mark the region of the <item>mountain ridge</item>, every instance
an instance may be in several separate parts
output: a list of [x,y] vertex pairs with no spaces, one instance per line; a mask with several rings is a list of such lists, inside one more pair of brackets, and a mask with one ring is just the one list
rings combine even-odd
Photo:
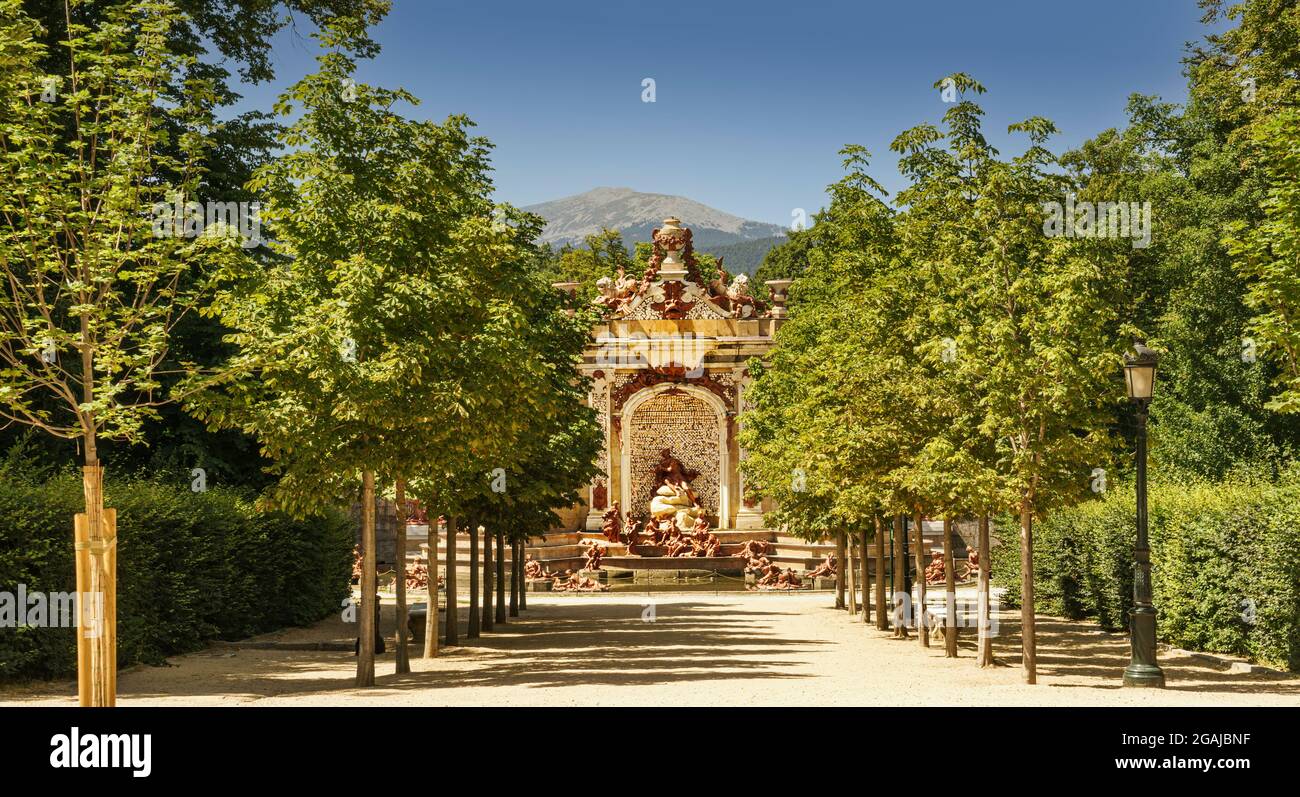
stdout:
[[662,226],[663,219],[673,215],[682,220],[682,225],[692,229],[694,246],[701,248],[785,236],[785,229],[779,225],[745,219],[682,196],[636,191],[630,188],[601,186],[582,193],[523,207],[548,221],[539,240],[553,245],[580,244],[586,235],[597,233],[603,228],[619,230],[626,244],[632,249],[636,241],[649,241],[653,229]]

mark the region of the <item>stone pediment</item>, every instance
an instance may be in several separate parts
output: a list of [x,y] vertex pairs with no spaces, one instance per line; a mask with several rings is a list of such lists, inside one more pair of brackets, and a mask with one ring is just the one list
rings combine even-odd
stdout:
[[691,229],[679,227],[679,219],[669,217],[663,227],[653,230],[652,251],[648,266],[640,281],[620,272],[618,279],[602,278],[597,284],[601,296],[595,301],[609,309],[611,319],[640,320],[744,319],[761,317],[768,310],[763,303],[751,295],[748,276],[743,274],[732,279],[719,264],[719,278],[707,283],[702,278],[694,255]]
[[715,303],[705,290],[698,283],[687,280],[656,281],[637,294],[618,317],[631,320],[674,319],[721,319],[734,317],[731,312]]

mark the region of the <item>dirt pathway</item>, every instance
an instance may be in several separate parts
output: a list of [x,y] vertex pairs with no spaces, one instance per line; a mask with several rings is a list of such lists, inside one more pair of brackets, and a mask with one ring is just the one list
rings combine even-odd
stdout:
[[[974,665],[974,633],[963,631],[960,659],[944,659],[941,644],[924,651],[915,639],[899,642],[830,608],[829,594],[677,593],[657,596],[652,613],[645,595],[530,596],[526,614],[492,634],[444,652],[435,660],[412,659],[414,673],[394,676],[392,649],[377,662],[378,686],[365,691],[351,687],[356,664],[351,652],[212,648],[172,659],[168,667],[136,667],[119,674],[120,705],[822,705],[1300,705],[1300,677],[1227,673],[1187,654],[1162,653],[1169,687],[1162,691],[1121,689],[1120,676],[1129,656],[1126,637],[1102,633],[1090,624],[1039,618],[1040,685],[1032,687],[1020,683],[1017,612],[1003,612],[995,651],[1002,666],[982,671]],[[76,704],[73,683],[44,683],[0,690],[0,704]],[[296,629],[263,638],[298,643],[350,641],[351,629],[335,617],[309,629]],[[390,605],[383,626],[393,628]]]

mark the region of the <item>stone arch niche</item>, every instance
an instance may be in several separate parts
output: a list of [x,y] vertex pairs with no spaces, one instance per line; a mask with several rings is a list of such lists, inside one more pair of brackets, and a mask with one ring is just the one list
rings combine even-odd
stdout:
[[623,407],[621,429],[622,505],[629,517],[648,517],[653,484],[653,471],[663,449],[668,448],[687,469],[699,471],[692,484],[700,504],[716,527],[726,527],[730,517],[726,408],[720,398],[709,390],[684,384],[661,384],[635,393]]

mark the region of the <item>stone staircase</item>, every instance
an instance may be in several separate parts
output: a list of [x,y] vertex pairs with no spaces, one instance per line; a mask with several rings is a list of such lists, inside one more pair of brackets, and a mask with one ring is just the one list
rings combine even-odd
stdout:
[[[798,571],[813,569],[822,562],[827,553],[834,553],[836,545],[831,538],[811,543],[795,536],[771,530],[740,531],[736,530],[712,530],[720,538],[722,555],[735,555],[747,540],[755,539],[771,543],[774,551],[767,556],[775,564]],[[623,556],[628,554],[624,544],[607,542],[599,532],[593,531],[547,533],[546,539],[533,539],[525,547],[525,553],[540,561],[549,570],[561,572],[567,569],[580,570],[585,560],[584,540],[595,540],[606,546],[608,556]],[[428,527],[412,524],[407,527],[406,555],[408,566],[427,557]],[[926,562],[932,551],[942,551],[942,521],[924,521],[922,535]],[[470,548],[469,536],[461,533],[457,538],[457,577],[460,585],[468,584]],[[967,557],[966,547],[960,535],[955,534],[954,556],[959,562]],[[437,534],[437,559],[444,564],[446,555],[446,534]],[[508,579],[511,565],[511,552],[508,546],[505,552],[505,571]],[[873,544],[868,550],[869,565],[874,573],[875,548]],[[914,557],[909,540],[909,558]],[[695,564],[703,564],[703,560],[695,560]]]

